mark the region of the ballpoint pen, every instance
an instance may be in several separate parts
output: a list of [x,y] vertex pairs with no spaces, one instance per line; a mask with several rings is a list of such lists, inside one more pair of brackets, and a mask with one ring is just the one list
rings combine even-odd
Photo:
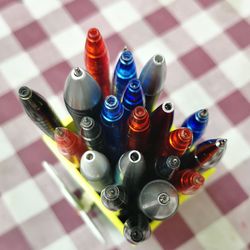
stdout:
[[96,150],[97,151],[105,154],[105,149],[103,135],[102,128],[98,122],[97,122],[92,118],[88,116],[84,116],[81,121],[80,126],[81,128],[80,133],[88,149]]
[[126,208],[126,207],[128,204],[128,199],[127,194],[122,186],[116,185],[109,185],[102,190],[101,195],[101,200],[104,206],[110,210],[113,211],[117,211]]
[[118,99],[120,101],[125,88],[130,80],[136,78],[137,76],[136,70],[136,66],[133,57],[132,52],[128,50],[125,48],[122,52],[118,61],[116,65],[112,83],[113,85],[113,93]]
[[203,186],[205,179],[201,174],[191,169],[187,169],[185,170],[181,170],[176,172],[176,173],[170,181],[180,193],[188,195],[194,194],[193,193]]
[[84,55],[86,68],[87,70],[100,86],[103,94],[104,96],[105,97],[110,94],[110,90],[109,69],[109,56],[107,48],[105,43],[101,35],[99,30],[96,28],[92,28],[88,30],[87,36],[85,44],[85,51]]
[[55,130],[54,135],[54,139],[61,154],[65,156],[67,159],[76,164],[78,168],[79,164],[82,155],[87,149],[84,143],[82,138],[80,136],[66,128],[58,127]]
[[117,185],[122,185],[125,189],[128,195],[129,202],[130,202],[136,198],[136,195],[139,191],[141,185],[144,179],[145,169],[146,171],[146,165],[145,160],[143,156],[140,152],[135,150],[131,150],[123,154],[120,158],[117,164],[116,168],[115,177],[115,181]]
[[81,68],[77,67],[72,70],[69,74],[67,78],[65,83],[64,94],[64,101],[67,109],[74,121],[78,131],[80,128],[80,123],[83,116],[90,116],[98,120],[102,103],[102,95],[101,90],[99,86],[95,80],[91,76],[91,75]]
[[80,171],[82,174],[88,181],[96,191],[100,193],[106,186],[112,184],[112,180],[111,169],[110,164],[106,156],[99,152],[92,150],[87,150],[82,156],[80,164]]
[[19,99],[25,111],[32,121],[47,135],[51,138],[54,139],[54,131],[56,127],[61,127],[63,126],[56,114],[54,112],[43,97],[38,93],[25,86],[21,86],[18,92],[19,98]]
[[227,141],[226,139],[210,139],[199,144],[194,148],[190,151],[186,152],[186,153],[181,159],[181,169],[186,169],[186,168],[199,170],[197,169],[205,169],[210,168],[212,164],[213,166],[220,160],[226,149]]
[[104,139],[105,147],[107,154],[108,157],[111,162],[112,166],[115,164],[123,152],[124,151],[124,147],[123,143],[124,139],[124,108],[116,97],[112,95],[106,97],[101,113],[100,119],[103,130]]
[[151,150],[152,154],[158,153],[160,148],[162,148],[162,145],[164,141],[162,138],[166,138],[168,135],[172,126],[174,117],[174,107],[173,103],[169,101],[165,101],[152,112],[150,116],[151,127],[150,138]]
[[169,133],[168,137],[166,138],[165,139],[163,146],[160,152],[160,155],[163,156],[175,155],[180,157],[181,156],[183,155],[190,146],[192,142],[192,138],[193,136],[191,130],[187,128],[179,128]]
[[145,106],[145,99],[141,84],[141,82],[137,79],[134,79],[130,80],[122,95],[121,100],[121,102],[124,107],[124,116],[127,118],[130,114],[133,109],[138,106]]
[[140,193],[139,198],[139,206],[141,211],[149,218],[153,220],[162,220],[166,219],[175,214],[179,205],[179,197],[177,192],[174,186],[170,183],[164,180],[155,180],[150,182],[145,185]]
[[182,127],[186,127],[190,129],[193,133],[193,144],[201,137],[204,132],[206,127],[208,123],[209,114],[207,109],[202,109],[196,112],[191,115],[183,122]]
[[156,160],[154,165],[155,173],[157,177],[162,179],[169,180],[173,177],[174,173],[179,169],[180,165],[180,157],[171,155],[167,157],[161,157]]
[[51,165],[44,161],[43,160],[42,165],[47,172],[50,176],[55,182],[58,186],[66,199],[78,212],[81,218],[86,224],[90,229],[95,236],[97,237],[100,242],[105,243],[106,243],[105,239],[100,231],[88,215],[84,210],[84,206],[76,196],[70,192],[70,191],[64,183],[59,177],[57,173],[53,168]]
[[152,112],[157,101],[161,91],[162,91],[164,83],[166,79],[166,73],[167,71],[165,59],[162,55],[157,54],[150,59],[143,68],[142,70],[139,78],[142,83],[143,90],[145,95],[146,103],[146,108],[150,114]]
[[151,233],[151,229],[150,228],[148,219],[140,212],[137,212],[132,215],[125,221],[123,233],[124,233],[124,236],[127,240],[128,241],[133,244],[138,244],[138,243],[146,240],[150,237]]
[[147,111],[144,107],[140,106],[137,106],[132,112],[129,117],[127,123],[128,123],[127,140],[127,145],[126,149],[129,150],[135,149],[140,151],[140,152],[144,153],[147,151],[150,132],[150,122],[149,115]]

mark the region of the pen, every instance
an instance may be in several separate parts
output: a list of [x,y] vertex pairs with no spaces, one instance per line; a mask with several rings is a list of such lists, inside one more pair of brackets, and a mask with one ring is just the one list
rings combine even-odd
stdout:
[[209,114],[207,109],[202,109],[196,112],[191,115],[183,122],[182,127],[186,127],[190,129],[193,133],[193,144],[202,136],[208,123]]
[[48,104],[44,98],[43,96],[42,96],[38,93],[25,86],[23,86],[18,90],[19,99],[26,113],[35,124],[48,136],[53,139],[54,139],[54,131],[56,127],[61,127],[63,126],[59,119],[52,109]]
[[97,151],[105,154],[105,149],[103,135],[102,129],[99,123],[98,123],[92,118],[88,116],[84,116],[81,121],[80,125],[81,129],[80,130],[80,134],[84,140],[86,145],[88,149],[96,150]]
[[123,118],[124,112],[124,108],[116,97],[112,95],[106,97],[104,104],[102,108],[100,119],[103,130],[104,140],[106,150],[108,158],[110,159],[112,166],[115,164],[123,152],[124,148],[124,116]]
[[112,84],[113,84],[113,93],[118,99],[120,101],[125,88],[130,80],[136,78],[137,76],[136,70],[136,66],[134,61],[132,52],[128,50],[125,48],[122,52],[120,58],[119,58],[115,68]]
[[143,68],[142,70],[139,78],[142,83],[143,90],[145,95],[146,103],[146,108],[150,114],[152,112],[157,101],[161,91],[162,91],[166,77],[166,73],[167,71],[165,59],[162,55],[157,54],[150,59]]
[[168,137],[165,139],[160,155],[163,156],[175,155],[180,157],[181,156],[183,155],[190,146],[191,145],[193,136],[191,130],[187,128],[179,128],[169,133]]
[[79,67],[76,68],[72,69],[67,78],[65,83],[64,96],[64,101],[67,109],[74,121],[78,132],[80,128],[80,123],[83,116],[90,116],[98,120],[102,103],[102,95],[101,90],[99,86],[95,80],[91,77],[89,73]]
[[144,107],[140,106],[137,106],[132,112],[128,119],[127,145],[127,150],[131,150],[134,149],[138,150],[143,153],[147,152],[148,147],[148,143],[150,132],[150,122],[149,115],[147,111]]
[[57,144],[57,146],[62,155],[63,155],[69,160],[73,163],[75,163],[78,168],[81,158],[82,154],[87,150],[82,138],[75,133],[66,128],[58,127],[55,130],[54,135],[54,139]]
[[181,170],[176,172],[176,173],[171,180],[171,182],[179,192],[186,195],[190,195],[202,187],[205,181],[204,177],[199,173],[195,171],[190,169],[185,169],[187,170]]
[[153,220],[162,220],[166,219],[175,214],[179,205],[179,197],[177,192],[174,186],[170,183],[164,180],[154,180],[145,185],[140,193],[139,198],[139,206],[141,211],[149,218]]
[[214,166],[220,159],[224,153],[226,149],[227,141],[226,139],[210,139],[199,144],[193,149],[192,150],[187,152],[181,159],[181,169],[185,169],[187,168],[199,170],[197,169],[205,169],[212,165]]
[[121,100],[121,102],[124,108],[124,115],[126,119],[130,114],[133,109],[137,106],[141,106],[145,107],[145,99],[141,84],[141,82],[137,79],[134,79],[130,80],[122,95]]
[[96,28],[92,28],[88,30],[85,46],[85,51],[84,55],[85,59],[85,65],[87,70],[90,74],[97,82],[101,88],[104,98],[105,96],[110,95],[110,91],[109,68],[109,56],[107,48],[105,43],[101,35],[99,30]]
[[80,164],[80,171],[84,177],[85,177],[95,190],[96,191],[100,193],[106,186],[112,184],[112,182],[111,169],[110,164],[106,156],[99,152],[92,150],[87,150],[82,156]]

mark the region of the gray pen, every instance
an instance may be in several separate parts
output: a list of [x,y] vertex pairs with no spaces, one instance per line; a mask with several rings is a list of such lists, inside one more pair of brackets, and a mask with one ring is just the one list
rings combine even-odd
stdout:
[[78,130],[80,129],[80,123],[83,116],[90,116],[99,119],[100,109],[101,109],[102,101],[103,100],[101,90],[98,84],[87,71],[84,70],[79,67],[72,69],[67,78],[65,83],[64,94],[64,100],[66,107],[68,111],[72,117]]
[[163,88],[164,83],[166,79],[166,75],[167,69],[165,59],[162,55],[157,54],[150,59],[143,68],[139,78],[142,84],[142,87],[145,95],[146,103],[146,108],[150,114],[152,112],[160,94]]

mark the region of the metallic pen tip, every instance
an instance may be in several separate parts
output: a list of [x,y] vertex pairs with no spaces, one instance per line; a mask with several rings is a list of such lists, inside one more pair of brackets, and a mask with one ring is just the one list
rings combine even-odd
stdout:
[[167,101],[162,104],[162,108],[165,113],[169,113],[173,112],[174,108],[174,106],[172,102],[168,101]]
[[93,126],[94,122],[94,120],[90,117],[86,116],[82,118],[80,125],[82,127],[85,129],[91,128]]
[[133,150],[129,153],[129,157],[128,155],[130,161],[133,163],[136,163],[140,161],[141,159],[141,153],[140,155],[139,151],[135,150]]
[[127,51],[128,49],[129,48],[125,45],[123,49],[123,51]]
[[179,157],[175,156],[169,156],[166,161],[166,164],[173,169],[178,168],[180,165],[180,161]]
[[55,128],[55,131],[54,132],[56,135],[61,137],[64,136],[64,129],[60,127]]
[[85,155],[85,159],[90,162],[94,160],[95,158],[95,154],[91,151],[87,152]]
[[164,63],[165,59],[162,55],[157,54],[157,56],[156,54],[153,58],[154,63],[158,65],[160,65]]
[[113,185],[109,185],[111,186],[107,186],[105,189],[104,194],[105,198],[107,198],[109,200],[114,200],[118,198],[119,196],[119,192],[120,194],[118,187]]
[[82,69],[81,71],[80,67],[76,67],[75,69],[74,67],[74,74],[77,78],[78,77],[82,76]]
[[208,115],[208,109],[202,109],[200,112],[200,116],[203,117],[207,117]]
[[32,95],[32,90],[29,88],[25,86],[22,86],[19,90],[18,92],[19,96],[22,100],[28,100]]
[[164,193],[160,193],[157,198],[160,205],[167,205],[169,203],[170,199],[169,195],[167,193],[163,192]]
[[225,147],[227,143],[227,139],[219,139],[216,144],[218,147]]
[[194,183],[198,185],[202,185],[203,184],[205,179],[204,178],[203,176],[199,175],[195,176],[194,177]]

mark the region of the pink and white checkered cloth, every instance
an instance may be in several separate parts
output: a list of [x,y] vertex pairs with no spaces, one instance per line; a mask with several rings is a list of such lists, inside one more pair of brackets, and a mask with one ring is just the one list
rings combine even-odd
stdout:
[[[227,152],[218,167],[218,171],[208,182],[205,188],[180,208],[178,214],[161,225],[150,239],[136,248],[145,250],[176,249],[190,249],[233,250],[250,248],[250,131],[250,0],[244,0],[130,0],[69,0],[57,1],[45,0],[41,1],[33,0],[0,0],[0,193],[0,250],[27,250],[32,249],[63,250],[80,249],[89,250],[98,249],[102,250],[131,249],[130,244],[117,240],[120,236],[109,236],[109,243],[105,246],[100,244],[74,211],[63,198],[58,189],[41,166],[41,161],[46,160],[54,165],[58,163],[41,140],[41,135],[23,111],[16,96],[17,89],[24,84],[40,92],[63,118],[67,115],[62,99],[65,78],[72,67],[83,66],[83,50],[86,33],[89,28],[95,26],[99,28],[106,41],[109,48],[112,64],[114,64],[119,51],[126,45],[134,51],[135,59],[139,69],[153,54],[160,53],[165,56],[168,67],[167,82],[161,100],[170,99],[176,106],[175,124],[179,126],[185,117],[201,108],[209,107],[210,121],[204,139],[220,137],[229,139]],[[106,219],[100,218],[104,225]]]

